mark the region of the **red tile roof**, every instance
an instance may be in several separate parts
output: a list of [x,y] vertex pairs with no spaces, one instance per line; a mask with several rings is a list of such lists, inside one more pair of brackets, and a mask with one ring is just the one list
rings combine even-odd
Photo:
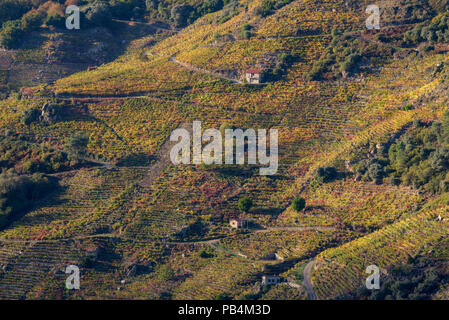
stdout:
[[260,69],[249,69],[245,72],[248,73],[257,74],[261,74],[262,72],[262,70]]

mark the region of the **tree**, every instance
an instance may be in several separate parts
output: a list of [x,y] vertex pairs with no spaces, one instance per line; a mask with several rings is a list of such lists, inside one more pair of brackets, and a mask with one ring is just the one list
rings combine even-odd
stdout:
[[292,203],[292,207],[295,211],[299,212],[303,210],[304,210],[305,206],[306,206],[306,202],[304,198],[295,198]]
[[1,0],[0,3],[0,25],[7,21],[18,19],[24,14],[31,9],[31,5],[30,1],[16,0]]
[[239,200],[238,205],[239,210],[246,213],[249,212],[253,205],[253,201],[249,198],[248,197],[244,197]]
[[30,125],[30,124],[35,122],[39,120],[40,113],[38,109],[32,108],[33,109],[29,109],[25,110],[23,115],[22,116],[22,120],[26,125]]
[[112,16],[111,9],[109,5],[103,2],[96,1],[86,9],[85,13],[85,17],[89,20],[88,21],[94,25],[101,26],[107,26],[111,22]]
[[214,254],[204,249],[202,249],[199,253],[199,257],[206,259],[214,257]]
[[445,112],[444,112],[441,123],[441,132],[442,140],[445,144],[449,144],[449,112],[447,111]]
[[40,174],[35,174],[31,176],[26,176],[24,175],[20,176],[11,172],[4,172],[0,174],[0,228],[2,228],[8,224],[19,212],[24,210],[32,204],[32,202],[40,198],[45,194],[52,190],[56,185],[47,178]]
[[263,0],[257,12],[257,14],[261,16],[261,17],[265,17],[271,14],[275,8],[276,4],[276,1],[274,0]]
[[317,171],[318,180],[325,183],[333,181],[337,176],[337,172],[335,168],[331,167],[319,167]]
[[0,45],[6,47],[4,48],[11,49],[17,47],[20,43],[24,34],[21,24],[21,20],[15,20],[11,21],[4,22],[0,31]]
[[171,11],[171,18],[172,18],[174,22],[176,27],[183,27],[187,25],[191,14],[193,10],[194,10],[192,6],[188,5],[174,5]]
[[72,157],[79,159],[85,156],[87,152],[87,146],[89,141],[89,137],[83,133],[79,133],[79,134],[74,135],[69,138],[65,146],[66,152]]
[[56,28],[61,28],[65,27],[65,18],[62,16],[58,14],[52,14],[54,15],[50,15],[46,18],[45,23],[48,26],[52,26]]
[[198,10],[198,15],[201,16],[202,16],[209,13],[215,12],[222,9],[224,5],[224,4],[223,0],[205,0],[201,5],[197,10]]
[[39,12],[34,10],[35,11],[31,11],[22,17],[21,21],[22,25],[22,29],[27,32],[29,32],[35,30],[41,26],[44,20],[44,16],[43,14]]
[[158,7],[158,0],[145,0],[145,6],[147,11],[149,11],[156,10]]

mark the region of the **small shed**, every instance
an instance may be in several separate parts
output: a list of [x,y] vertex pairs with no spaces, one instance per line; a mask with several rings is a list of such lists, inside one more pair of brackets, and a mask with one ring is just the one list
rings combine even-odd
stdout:
[[263,82],[263,70],[261,69],[248,69],[247,71],[246,69],[245,76],[246,82],[250,84],[259,84]]
[[241,229],[249,227],[248,226],[249,219],[245,218],[240,218],[238,219],[232,219],[230,220],[230,224],[231,228],[237,229]]
[[277,276],[269,275],[266,275],[262,276],[262,284],[265,285],[272,285],[281,283],[282,281],[281,277]]

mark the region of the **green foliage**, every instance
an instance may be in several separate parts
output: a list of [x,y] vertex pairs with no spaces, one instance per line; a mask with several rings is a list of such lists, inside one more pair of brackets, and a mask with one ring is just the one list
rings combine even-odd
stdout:
[[97,1],[90,5],[84,10],[84,14],[90,24],[98,26],[108,26],[111,22],[112,17],[112,13],[111,6],[105,2]]
[[0,45],[8,49],[16,48],[20,43],[24,34],[21,24],[21,20],[14,20],[3,23],[2,27],[0,31]]
[[223,0],[205,0],[207,1],[203,1],[201,5],[196,9],[196,14],[199,18],[200,17],[209,13],[215,12],[222,9],[224,5],[224,4]]
[[155,274],[156,278],[163,281],[168,281],[172,280],[175,276],[175,273],[172,268],[168,265],[159,265],[156,267]]
[[329,55],[325,56],[322,56],[319,60],[314,63],[311,69],[307,75],[307,78],[312,81],[316,81],[321,80],[322,77],[324,73],[328,71],[328,67],[333,63],[333,58]]
[[412,127],[395,142],[385,150],[378,150],[376,154],[371,153],[367,158],[359,160],[355,166],[355,172],[358,177],[365,181],[373,181],[377,183],[382,183],[384,177],[388,177],[391,184],[397,185],[401,183],[428,192],[437,194],[449,191],[449,112],[446,112],[440,122],[434,122],[431,124],[415,121]]
[[317,81],[324,79],[335,79],[344,76],[349,76],[360,71],[360,67],[362,63],[386,60],[390,58],[394,51],[394,49],[388,47],[380,46],[374,43],[368,43],[357,38],[348,33],[343,33],[335,28],[331,30],[332,40],[325,52],[321,56],[313,65],[311,69],[307,74],[308,80]]
[[0,25],[7,21],[19,19],[24,14],[31,9],[31,1],[19,0],[0,0]]
[[65,19],[64,17],[57,14],[52,14],[54,15],[49,15],[45,20],[45,25],[50,26],[52,26],[56,28],[63,28],[65,25]]
[[32,144],[20,139],[13,139],[10,137],[0,137],[0,169],[10,169],[14,168],[17,173],[22,174],[30,174],[39,172],[46,173],[53,173],[70,168],[70,164],[67,158],[67,154],[55,149],[49,148],[43,145],[36,144]]
[[263,0],[260,7],[258,9],[257,14],[261,16],[262,17],[266,17],[270,15],[275,11],[292,2],[292,0]]
[[207,228],[205,224],[203,223],[202,219],[199,218],[185,228],[182,232],[177,235],[177,238],[181,240],[192,239],[196,239],[202,236],[207,233]]
[[11,172],[2,172],[0,175],[0,228],[5,227],[8,223],[14,219],[16,215],[27,208],[32,205],[33,202],[39,199],[56,187],[49,179],[40,174],[35,174],[31,176],[20,176]]
[[193,18],[194,9],[192,6],[188,5],[175,5],[171,10],[171,18],[174,22],[176,27],[185,27],[187,24],[192,22]]
[[41,114],[39,110],[35,108],[33,108],[25,110],[22,116],[22,122],[27,125],[29,125],[31,124],[39,121],[39,118]]
[[144,14],[146,10],[151,12],[157,10],[157,1],[153,0],[153,1],[149,0],[145,1],[139,0],[118,0],[109,2],[109,8],[107,9],[112,16],[113,17],[118,19],[122,19],[141,18]]
[[23,30],[27,32],[30,32],[37,29],[38,28],[43,24],[44,20],[44,14],[41,13],[36,11],[30,11],[30,12],[23,16],[21,20]]
[[356,298],[360,299],[379,300],[430,300],[435,292],[439,289],[441,284],[445,282],[445,277],[440,273],[436,267],[434,262],[427,257],[421,257],[416,259],[410,259],[409,263],[400,265],[396,267],[391,271],[390,275],[381,280],[381,286],[380,290],[371,291],[364,288],[359,288],[355,293]]
[[278,60],[276,64],[272,70],[264,75],[264,81],[270,82],[274,82],[280,80],[284,74],[285,75],[288,71],[288,70],[295,61],[297,61],[297,57],[295,56],[291,53],[287,53],[283,52],[285,53],[280,54],[278,58]]
[[336,179],[338,175],[338,173],[336,169],[332,167],[319,167],[317,171],[317,180],[322,183],[327,183],[332,181]]
[[[430,22],[424,24],[420,24],[411,30],[407,31],[404,35],[403,40],[405,44],[412,45],[417,45],[422,42],[440,43],[449,41],[449,17],[448,13],[443,13],[438,16]],[[428,52],[432,46],[426,46]]]
[[352,72],[355,68],[357,64],[361,59],[361,55],[358,53],[353,53],[346,57],[346,59],[342,62],[340,63],[340,67],[341,71],[350,72]]
[[412,128],[411,132],[405,135],[396,143],[391,146],[388,153],[391,168],[394,172],[393,175],[401,180],[404,184],[423,189],[428,192],[437,193],[449,191],[449,178],[448,174],[449,164],[449,114],[445,113],[441,122],[435,122],[431,125],[417,124]]
[[363,181],[373,181],[377,183],[381,183],[383,178],[386,173],[386,163],[375,158],[366,159],[361,161],[356,167],[356,172],[357,176],[362,178]]
[[244,197],[239,200],[238,205],[239,210],[243,212],[249,212],[253,205],[253,201],[249,198],[248,197]]
[[212,253],[210,250],[202,249],[199,253],[199,257],[201,258],[208,259],[214,257],[213,251]]
[[414,109],[414,106],[412,104],[408,104],[406,105],[401,109],[404,111],[409,111]]
[[276,1],[274,0],[263,0],[261,5],[259,9],[258,10],[258,14],[263,17],[265,17],[271,14],[275,7],[276,3]]
[[83,133],[79,133],[74,135],[70,137],[66,143],[65,148],[66,152],[72,157],[76,159],[80,159],[86,156],[87,150],[87,146],[89,142],[89,137]]
[[298,212],[303,211],[306,205],[306,202],[304,198],[297,198],[293,200],[292,205],[293,210],[294,210]]
[[224,6],[216,22],[221,24],[224,23],[233,17],[238,14],[239,1],[229,0],[224,2]]
[[249,40],[250,39],[252,34],[251,33],[249,30],[243,30],[242,33],[242,38],[246,40]]
[[156,18],[169,19],[174,22],[177,27],[184,27],[199,18],[203,16],[220,10],[231,3],[238,3],[234,0],[216,0],[194,1],[180,1],[176,0],[170,1],[150,0],[146,0],[146,9],[149,13],[150,17]]
[[249,24],[247,23],[242,26],[242,30],[246,31],[250,31],[253,27]]

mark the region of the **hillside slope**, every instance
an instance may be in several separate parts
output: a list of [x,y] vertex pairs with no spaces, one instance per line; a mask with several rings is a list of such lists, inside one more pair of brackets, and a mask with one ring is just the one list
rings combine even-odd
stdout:
[[[387,271],[431,250],[445,250],[441,243],[449,235],[447,192],[429,192],[404,180],[392,184],[394,175],[388,166],[373,179],[369,173],[357,171],[363,161],[375,158],[384,164],[380,149],[389,150],[418,119],[430,126],[442,119],[448,100],[448,49],[444,34],[446,5],[437,1],[382,1],[382,30],[374,32],[365,29],[367,1],[311,0],[287,1],[262,15],[263,0],[240,0],[232,12],[227,8],[205,15],[172,36],[156,39],[150,35],[132,41],[122,56],[93,70],[79,72],[43,85],[27,88],[0,101],[0,127],[2,136],[62,151],[71,137],[83,132],[88,138],[88,161],[70,164],[66,171],[56,170],[47,174],[59,181],[59,189],[34,203],[22,217],[0,230],[0,298],[121,299],[256,299],[269,297],[307,299],[306,289],[294,287],[259,287],[263,274],[282,275],[289,283],[303,287],[303,268],[315,258],[310,281],[316,296],[321,299],[358,297],[356,291],[364,282],[366,266],[375,264]],[[280,171],[275,176],[260,176],[256,166],[174,166],[161,155],[174,128],[189,126],[194,121],[201,121],[204,129],[229,127],[279,130]],[[68,112],[54,121],[23,123],[25,112],[32,109],[41,110],[45,102]],[[246,215],[258,228],[247,230],[230,230],[229,219],[240,217],[238,201],[249,196],[255,205]],[[65,291],[65,267],[69,262],[82,267],[81,290]],[[265,68],[269,81],[257,86],[237,83],[246,69]],[[432,23],[442,29],[436,39],[411,41],[405,34]],[[298,213],[290,207],[293,198],[306,198],[306,208]],[[318,168],[334,168],[338,174],[330,178],[319,175]],[[26,171],[27,167],[2,164],[2,168]],[[441,298],[448,294],[443,289],[430,295]],[[449,163],[442,162],[441,176],[449,170]]]

